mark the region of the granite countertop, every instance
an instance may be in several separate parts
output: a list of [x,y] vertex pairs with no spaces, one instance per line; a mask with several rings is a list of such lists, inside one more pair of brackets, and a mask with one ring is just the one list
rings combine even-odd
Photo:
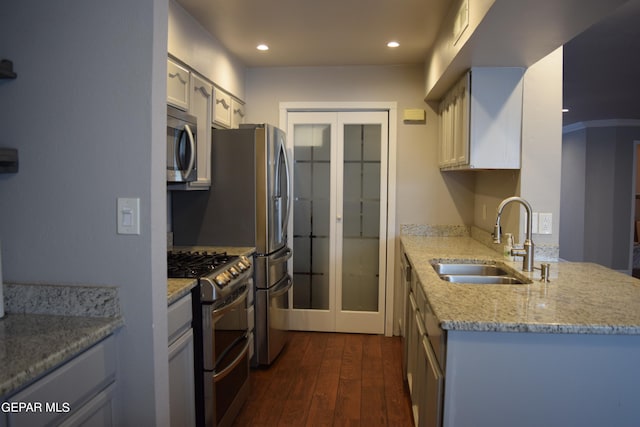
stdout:
[[[169,278],[167,280],[167,291],[168,305],[170,305],[178,300],[190,292],[192,288],[196,286],[198,282],[197,279]],[[249,257],[255,252],[255,248],[251,247],[238,247],[216,246],[175,246],[171,249],[174,251],[197,251],[220,252],[225,252],[230,255],[246,256]]]
[[109,287],[16,284],[4,283],[4,294],[6,315],[0,321],[0,396],[8,396],[35,380],[48,371],[87,349],[114,332],[125,324],[120,313],[117,288]]
[[[640,334],[640,280],[592,263],[555,262],[551,264],[550,283],[541,282],[539,269],[532,273],[522,272],[522,261],[509,262],[503,259],[499,253],[470,237],[438,237],[403,235],[401,241],[405,251],[421,282],[431,306],[443,329],[450,330],[512,332],[599,334]],[[533,281],[530,285],[485,285],[453,284],[441,280],[430,264],[433,259],[486,261],[497,260],[517,270],[520,274]],[[536,261],[537,268],[541,262]]]

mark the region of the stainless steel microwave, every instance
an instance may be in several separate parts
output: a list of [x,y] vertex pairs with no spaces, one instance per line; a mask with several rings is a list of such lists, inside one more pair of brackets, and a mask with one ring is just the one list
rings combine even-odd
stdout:
[[167,182],[175,183],[195,181],[197,177],[197,118],[171,106],[167,106],[167,111]]

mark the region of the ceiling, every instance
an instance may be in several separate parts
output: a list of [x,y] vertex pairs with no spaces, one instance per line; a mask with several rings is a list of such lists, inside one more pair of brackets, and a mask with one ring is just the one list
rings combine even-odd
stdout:
[[[344,65],[373,65],[423,63],[433,42],[450,4],[450,0],[273,0],[266,1],[243,0],[176,0],[230,51],[249,67]],[[261,43],[271,46],[268,52],[257,51],[256,46]],[[400,47],[393,49],[387,47],[386,43],[392,40],[400,42]]]
[[[177,0],[195,19],[241,61],[249,67],[423,64],[452,2],[448,0],[324,0],[276,0],[266,1],[244,0]],[[639,89],[640,61],[635,61],[635,53],[640,50],[640,0],[630,0],[615,12],[576,37],[564,46],[564,105],[571,110],[563,116],[564,124],[597,119],[640,119]],[[258,51],[255,46],[264,42],[271,47],[267,52]],[[391,40],[397,40],[401,45],[393,50],[385,45]]]

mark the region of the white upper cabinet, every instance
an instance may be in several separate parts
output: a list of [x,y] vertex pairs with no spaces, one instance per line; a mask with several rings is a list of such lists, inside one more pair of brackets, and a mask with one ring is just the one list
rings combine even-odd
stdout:
[[238,128],[240,124],[244,123],[245,111],[245,105],[241,102],[232,97],[231,102],[231,128]]
[[197,179],[193,182],[172,184],[168,188],[174,190],[197,190],[208,189],[211,185],[211,146],[212,126],[228,128],[236,128],[244,121],[245,113],[245,106],[243,102],[217,86],[187,64],[183,65],[180,61],[169,57],[167,65],[167,104],[180,109],[197,118]]
[[167,67],[167,103],[170,105],[185,111],[189,109],[190,71],[186,68],[168,58]]
[[216,124],[226,128],[230,128],[231,126],[232,115],[231,108],[231,102],[232,98],[231,95],[227,93],[223,90],[215,86],[213,90],[214,102],[214,108],[212,120]]
[[457,83],[450,90],[441,102],[439,108],[440,119],[439,162],[440,168],[444,170],[457,169],[520,169],[523,85],[522,80],[524,69],[512,67],[474,67]]
[[196,74],[191,75],[189,113],[197,118],[197,177],[196,181],[188,183],[188,187],[192,189],[207,188],[211,185],[211,172],[210,168],[211,158],[211,126],[210,119],[212,112],[212,94],[213,86],[207,81]]

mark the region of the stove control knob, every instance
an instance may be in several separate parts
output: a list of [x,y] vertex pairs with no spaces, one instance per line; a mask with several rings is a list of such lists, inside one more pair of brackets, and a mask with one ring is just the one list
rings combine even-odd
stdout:
[[225,286],[229,281],[229,279],[223,274],[219,274],[215,279],[216,283],[220,286]]
[[228,269],[230,270],[228,270],[233,277],[237,277],[239,274],[238,269],[237,271],[236,267],[233,266]]

